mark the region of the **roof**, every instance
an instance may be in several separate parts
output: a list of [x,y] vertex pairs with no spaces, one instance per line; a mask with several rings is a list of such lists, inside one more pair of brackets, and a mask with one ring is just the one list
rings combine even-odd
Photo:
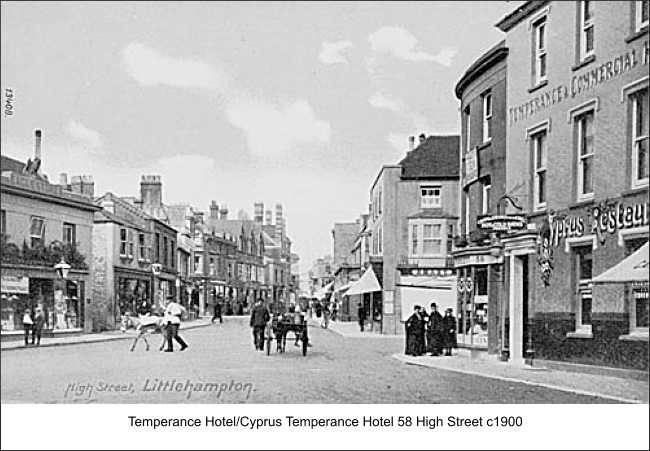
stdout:
[[505,39],[494,46],[478,58],[466,71],[456,85],[455,90],[456,97],[460,100],[463,92],[469,84],[483,74],[485,70],[503,60],[508,55],[508,50],[505,44]]
[[543,1],[537,0],[535,1],[529,1],[520,6],[512,12],[499,21],[495,26],[504,32],[507,32],[513,28],[532,13],[549,2],[548,0]]
[[436,136],[432,135],[412,151],[408,152],[405,158],[401,160],[399,164],[402,168],[402,179],[425,179],[448,178],[459,178],[459,165],[460,135]]
[[3,172],[9,171],[10,172],[15,172],[22,173],[25,167],[25,164],[19,161],[9,157],[0,154],[0,171]]

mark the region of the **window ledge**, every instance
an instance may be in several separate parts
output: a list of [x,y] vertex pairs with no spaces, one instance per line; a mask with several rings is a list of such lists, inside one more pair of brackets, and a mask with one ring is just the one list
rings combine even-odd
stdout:
[[621,196],[632,196],[638,194],[643,194],[648,192],[649,184],[644,185],[635,186],[629,190],[623,192]]
[[476,150],[479,151],[491,146],[492,142],[492,139],[482,143],[476,147]]
[[528,89],[528,93],[532,93],[548,85],[548,80],[543,80],[534,86]]
[[649,341],[649,335],[648,331],[633,331],[629,333],[630,334],[620,336],[618,340],[624,341],[647,342]]
[[585,58],[585,59],[574,65],[571,68],[572,71],[576,71],[581,69],[590,64],[596,61],[596,59],[595,55],[592,55]]
[[566,336],[568,338],[589,339],[593,339],[593,333],[589,330],[578,329],[577,331],[567,333]]
[[639,30],[634,32],[624,39],[626,43],[630,43],[644,36],[647,36],[648,32],[648,26],[645,26]]
[[574,204],[569,205],[569,209],[571,210],[579,208],[593,204],[595,202],[593,198],[589,199],[587,199],[578,201],[573,203]]

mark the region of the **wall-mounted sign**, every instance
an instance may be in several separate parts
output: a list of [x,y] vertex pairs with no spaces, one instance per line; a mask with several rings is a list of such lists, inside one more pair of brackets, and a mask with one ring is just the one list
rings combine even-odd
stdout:
[[561,84],[542,92],[521,105],[509,108],[509,124],[511,127],[515,123],[541,112],[559,103],[568,98],[573,98],[582,93],[592,89],[631,70],[640,64],[647,67],[649,59],[649,47],[647,39],[640,48],[632,49],[599,65],[590,68],[573,76],[569,84]]
[[482,254],[476,255],[472,255],[460,256],[454,257],[454,266],[459,267],[479,265],[486,265],[499,264],[503,263],[503,257],[496,257],[490,254]]
[[465,156],[465,185],[467,185],[477,180],[478,180],[479,170],[478,161],[478,157],[477,148],[473,148],[468,151]]
[[498,215],[483,217],[478,219],[478,226],[482,229],[497,232],[508,232],[516,230],[522,230],[526,228],[527,224],[526,216],[513,214],[508,214],[506,215]]
[[3,275],[1,278],[1,293],[24,294],[29,294],[29,277],[23,277]]

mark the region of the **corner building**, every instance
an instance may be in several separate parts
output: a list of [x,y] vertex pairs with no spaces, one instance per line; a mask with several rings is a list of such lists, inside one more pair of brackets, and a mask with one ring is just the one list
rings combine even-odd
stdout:
[[562,2],[529,1],[501,20],[496,26],[505,32],[508,51],[506,192],[518,200],[528,217],[528,229],[502,237],[508,302],[505,310],[509,322],[507,343],[510,359],[516,363],[530,356],[589,364],[648,369],[648,282],[621,284],[593,284],[592,279],[623,260],[648,241],[648,1],[589,2]]

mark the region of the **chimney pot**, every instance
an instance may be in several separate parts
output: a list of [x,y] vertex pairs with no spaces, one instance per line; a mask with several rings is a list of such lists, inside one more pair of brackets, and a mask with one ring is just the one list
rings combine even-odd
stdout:
[[420,144],[424,143],[426,139],[426,135],[423,133],[419,135],[419,140]]
[[59,181],[59,185],[66,186],[68,185],[67,173],[60,173]]
[[414,136],[410,136],[409,139],[409,151],[412,151],[414,149],[415,145],[415,138]]

